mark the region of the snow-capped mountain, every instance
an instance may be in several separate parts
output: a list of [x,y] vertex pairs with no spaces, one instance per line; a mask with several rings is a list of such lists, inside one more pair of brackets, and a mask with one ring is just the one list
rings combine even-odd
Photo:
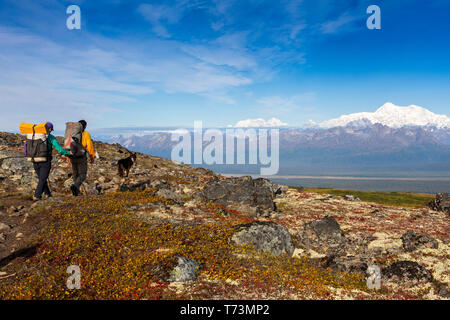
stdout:
[[349,126],[356,126],[361,127],[378,123],[393,128],[397,128],[409,126],[429,126],[439,128],[450,128],[450,117],[436,114],[420,106],[412,105],[404,107],[402,106],[397,106],[392,103],[388,102],[372,113],[368,112],[356,113],[347,115],[343,115],[338,118],[333,119],[320,123],[317,127],[324,128],[328,128]]
[[[278,119],[251,119],[240,121],[234,127],[279,127],[279,141],[280,174],[346,174],[401,175],[450,176],[450,117],[443,115],[437,115],[427,109],[417,106],[400,107],[387,102],[374,113],[366,112],[347,115],[318,124],[310,121],[304,128],[289,127]],[[104,137],[103,141],[107,142],[118,143],[132,150],[170,159],[172,150],[178,142],[171,139],[172,134],[177,128],[118,128],[96,132],[91,131],[95,138]],[[251,173],[253,169],[247,165],[238,166],[214,165],[209,167],[205,167],[224,173],[236,172]],[[226,128],[218,128],[225,134]],[[109,130],[115,134],[108,137]],[[210,143],[205,141],[204,146]]]

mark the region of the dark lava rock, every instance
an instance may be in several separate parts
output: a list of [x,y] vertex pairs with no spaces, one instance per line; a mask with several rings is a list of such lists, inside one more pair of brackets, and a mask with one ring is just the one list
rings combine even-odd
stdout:
[[402,282],[414,280],[418,281],[422,281],[424,280],[428,281],[432,281],[433,279],[432,275],[427,269],[416,262],[410,261],[398,261],[385,268],[381,270],[382,274],[382,278],[386,281],[397,281]]
[[307,249],[311,249],[319,253],[323,253],[328,256],[343,255],[346,250],[346,240],[344,234],[336,220],[331,216],[326,216],[325,218],[305,224],[304,229],[299,236],[300,245]]
[[249,175],[245,177],[231,178],[209,182],[199,194],[201,198],[207,201],[211,201],[223,205],[227,205],[235,203],[258,207],[264,210],[275,210],[276,208],[273,200],[279,191],[279,186],[265,179],[257,179],[253,180]]
[[433,238],[426,235],[419,234],[411,231],[409,231],[404,234],[403,234],[401,238],[403,243],[403,249],[408,252],[423,248],[432,248],[437,249],[438,247],[438,242]]
[[431,201],[427,204],[432,210],[445,212],[450,213],[450,198],[449,194],[445,193],[440,193],[438,194],[437,194],[435,199]]
[[269,252],[275,256],[279,256],[284,253],[287,253],[290,257],[294,253],[294,248],[291,236],[286,227],[272,222],[257,221],[250,223],[236,226],[237,230],[231,239],[235,244],[240,245],[246,244],[255,246],[259,250]]

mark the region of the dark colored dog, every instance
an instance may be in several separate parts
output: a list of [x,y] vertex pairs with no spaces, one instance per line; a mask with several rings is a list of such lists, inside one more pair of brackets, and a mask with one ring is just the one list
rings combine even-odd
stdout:
[[136,162],[136,158],[137,158],[135,153],[130,153],[132,154],[128,157],[124,159],[119,160],[118,163],[118,172],[120,177],[124,177],[124,173],[126,173],[126,175],[125,176],[128,177],[129,172],[131,168]]

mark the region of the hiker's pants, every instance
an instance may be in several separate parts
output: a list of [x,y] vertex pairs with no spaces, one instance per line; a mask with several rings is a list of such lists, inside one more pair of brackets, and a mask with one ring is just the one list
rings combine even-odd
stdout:
[[33,163],[34,169],[38,177],[39,181],[37,187],[35,191],[35,196],[36,198],[40,198],[44,192],[47,196],[51,194],[48,184],[47,180],[49,176],[51,168],[51,160],[50,160],[46,162]]
[[74,185],[79,189],[82,184],[86,178],[87,176],[88,165],[87,162],[87,155],[80,157],[75,157],[71,159]]

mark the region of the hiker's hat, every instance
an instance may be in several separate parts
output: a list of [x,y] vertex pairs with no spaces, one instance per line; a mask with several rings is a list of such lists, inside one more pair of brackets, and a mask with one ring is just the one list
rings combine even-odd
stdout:
[[54,127],[53,129],[53,124],[51,122],[47,122],[46,125],[46,126],[48,129],[48,130],[52,129],[53,131]]

